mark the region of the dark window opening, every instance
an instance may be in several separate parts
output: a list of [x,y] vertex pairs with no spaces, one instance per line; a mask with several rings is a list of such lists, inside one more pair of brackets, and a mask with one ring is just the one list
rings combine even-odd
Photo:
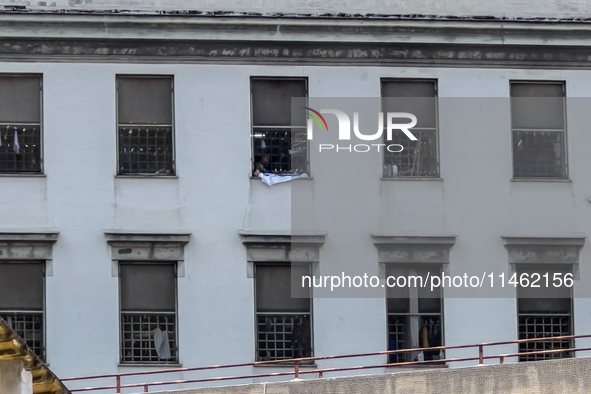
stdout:
[[511,113],[512,121],[514,178],[567,178],[566,148],[565,101],[564,83],[522,83],[512,82],[511,87]]
[[251,78],[252,117],[252,141],[253,175],[255,176],[259,173],[270,173],[283,174],[308,172],[308,146],[306,130],[306,119],[302,108],[292,108],[292,98],[307,98],[307,80],[303,78]]
[[8,324],[42,360],[46,360],[46,355],[44,335],[44,262],[0,262],[0,315]]
[[[391,152],[387,149],[384,150],[383,178],[408,177],[439,177],[439,166],[437,134],[437,86],[436,81],[418,80],[394,80],[384,79],[382,83],[382,112],[404,112],[414,114],[417,119],[417,125],[410,130],[417,139],[416,141],[411,140],[401,131],[393,131],[392,140],[388,140],[386,131],[384,129],[384,141],[385,145],[397,144],[404,148],[399,152]],[[390,150],[401,150],[398,146]],[[409,122],[405,118],[404,122]]]
[[176,303],[176,265],[172,263],[120,263],[120,299],[121,311],[120,318],[121,340],[121,363],[162,364],[178,363]]
[[[545,266],[529,267],[518,266],[517,275],[526,274],[530,276],[535,273],[542,276],[547,272],[549,277],[549,287],[545,287],[545,278],[541,279],[538,283],[540,288],[517,286],[518,309],[519,339],[525,339],[546,338],[573,334],[572,297],[571,288],[563,286],[557,288],[553,286],[554,273],[560,273],[563,279],[565,274],[571,272],[570,267]],[[557,349],[567,349],[573,347],[573,340],[551,340],[547,341],[520,343],[519,348],[519,353]],[[572,357],[572,352],[561,352],[525,355],[519,357],[519,361],[532,361],[559,358]]]
[[292,265],[256,264],[255,282],[256,294],[256,361],[278,360],[307,357],[312,357],[312,339],[311,306],[310,297],[304,298],[291,298],[291,292],[292,270],[295,270],[293,278],[301,278],[301,275],[309,275],[309,265]]
[[27,75],[0,76],[0,173],[42,173],[41,159],[42,155],[41,149],[41,76]]
[[174,158],[173,102],[173,77],[159,77],[117,76],[118,114],[118,174],[174,175],[175,171]]
[[[429,288],[411,285],[406,287],[387,287],[388,334],[388,350],[395,350],[443,346],[442,319],[442,303],[441,290],[438,288],[431,292]],[[436,349],[419,352],[415,351],[397,353],[389,355],[389,362],[432,361],[436,362],[444,357],[443,351]],[[436,266],[428,267],[408,267],[388,266],[386,272],[388,276],[420,277],[425,281],[429,273],[433,275],[440,275],[440,268]]]

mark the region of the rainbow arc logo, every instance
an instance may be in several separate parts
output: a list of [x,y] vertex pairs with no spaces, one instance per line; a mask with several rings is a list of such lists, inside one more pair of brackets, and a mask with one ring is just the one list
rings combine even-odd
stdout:
[[328,127],[324,117],[317,111],[311,108],[307,107],[301,107],[305,109],[313,112],[314,114],[308,112],[302,112],[310,116],[318,123],[322,131],[323,127],[322,124],[321,124],[319,119],[314,115],[315,114],[322,119],[322,121],[326,127],[327,132],[328,131]]

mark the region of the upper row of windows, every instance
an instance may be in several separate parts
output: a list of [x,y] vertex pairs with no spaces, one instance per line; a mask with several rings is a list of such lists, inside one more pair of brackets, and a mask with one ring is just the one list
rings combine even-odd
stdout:
[[[116,80],[117,102],[117,144],[118,156],[117,171],[119,175],[175,175],[174,134],[174,85],[172,76],[119,75]],[[513,178],[567,178],[565,107],[565,82],[541,82],[513,81],[511,85],[511,112],[513,143]],[[308,97],[307,78],[251,77],[251,99],[252,121],[251,140],[253,175],[263,172],[284,173],[309,171],[308,143],[305,128],[292,126],[291,97]],[[393,132],[391,142],[403,146],[402,152],[383,152],[383,174],[384,178],[403,177],[439,177],[437,94],[437,80],[383,79],[381,85],[382,106],[384,112],[410,112],[418,118],[418,124],[412,129],[418,141],[412,141],[401,131]],[[42,76],[30,74],[0,76],[0,173],[42,173]]]

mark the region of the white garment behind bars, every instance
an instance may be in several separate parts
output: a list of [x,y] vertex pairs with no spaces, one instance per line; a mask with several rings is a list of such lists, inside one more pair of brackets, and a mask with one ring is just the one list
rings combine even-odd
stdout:
[[153,332],[154,342],[154,346],[157,354],[160,359],[167,359],[171,358],[170,348],[168,335],[168,331],[163,331],[159,328],[156,328]]

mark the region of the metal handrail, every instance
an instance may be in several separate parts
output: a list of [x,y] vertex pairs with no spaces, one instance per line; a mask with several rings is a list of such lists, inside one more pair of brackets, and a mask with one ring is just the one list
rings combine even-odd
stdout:
[[[248,379],[283,376],[293,376],[298,379],[299,375],[312,374],[317,374],[319,378],[323,378],[325,373],[382,368],[388,368],[418,365],[434,365],[446,363],[472,361],[478,360],[479,365],[484,364],[484,360],[493,359],[499,359],[500,365],[507,358],[531,355],[584,351],[591,351],[591,347],[587,348],[565,348],[535,351],[490,355],[484,356],[484,347],[535,342],[543,342],[587,338],[591,338],[591,334],[586,335],[572,335],[512,340],[508,341],[486,342],[472,344],[403,349],[341,355],[311,357],[303,358],[232,364],[213,365],[201,367],[186,367],[170,369],[119,373],[65,378],[59,380],[63,382],[88,380],[114,377],[116,381],[114,385],[87,387],[69,389],[72,392],[94,391],[115,389],[118,394],[125,388],[144,387],[144,392],[148,392],[148,387],[165,385]],[[311,369],[300,372],[300,365],[314,361],[396,354],[414,352],[474,348],[478,347],[478,356],[432,360],[402,362],[372,365]],[[259,374],[224,376],[206,378],[137,383],[121,384],[121,378],[128,376],[148,375],[181,372],[234,368],[253,366],[276,365],[283,364],[293,364],[293,370],[288,371]]]

